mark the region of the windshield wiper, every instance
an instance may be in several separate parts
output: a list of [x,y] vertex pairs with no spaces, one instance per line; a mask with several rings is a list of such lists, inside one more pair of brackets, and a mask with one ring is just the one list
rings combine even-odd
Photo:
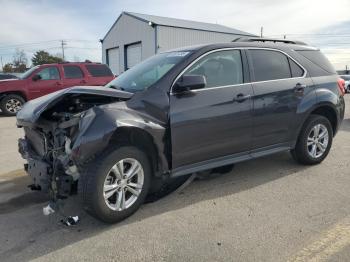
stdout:
[[121,87],[113,85],[112,85],[108,86],[108,87],[119,90],[124,91],[125,89]]

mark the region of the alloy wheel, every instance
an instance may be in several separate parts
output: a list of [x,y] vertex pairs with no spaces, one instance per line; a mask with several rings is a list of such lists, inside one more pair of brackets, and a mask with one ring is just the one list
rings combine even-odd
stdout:
[[327,148],[329,141],[329,133],[325,125],[321,124],[317,124],[310,130],[307,141],[307,146],[308,154],[313,158],[318,158],[322,156],[325,152]]
[[12,98],[8,100],[5,105],[6,110],[11,113],[16,113],[22,108],[22,104],[21,101],[20,101],[16,99]]
[[142,166],[138,160],[131,158],[127,158],[119,161],[112,167],[108,173],[104,182],[103,189],[103,194],[106,205],[111,209],[115,211],[122,211],[132,206],[137,200],[142,191],[144,180],[144,172]]

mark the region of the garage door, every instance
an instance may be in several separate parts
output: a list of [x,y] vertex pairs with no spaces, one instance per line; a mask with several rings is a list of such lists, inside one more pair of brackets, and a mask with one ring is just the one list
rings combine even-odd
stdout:
[[126,48],[126,56],[127,62],[126,60],[127,70],[140,62],[141,62],[141,43],[137,43],[137,44],[128,45]]
[[119,66],[120,62],[119,61],[119,48],[111,48],[113,49],[108,49],[107,53],[108,59],[108,64],[113,73],[117,75],[120,73]]

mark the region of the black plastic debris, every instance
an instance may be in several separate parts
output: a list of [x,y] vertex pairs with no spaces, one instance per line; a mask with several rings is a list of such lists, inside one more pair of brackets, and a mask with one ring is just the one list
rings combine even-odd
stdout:
[[69,216],[66,218],[61,220],[62,224],[66,225],[67,226],[73,226],[77,224],[77,222],[78,224],[80,220],[79,216]]

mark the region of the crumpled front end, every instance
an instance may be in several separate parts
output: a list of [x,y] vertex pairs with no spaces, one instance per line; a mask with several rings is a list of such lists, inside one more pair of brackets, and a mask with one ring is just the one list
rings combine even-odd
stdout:
[[[18,140],[19,151],[23,158],[27,160],[25,167],[26,171],[32,179],[33,183],[30,187],[34,190],[40,190],[49,193],[54,200],[67,198],[72,192],[80,176],[77,165],[73,158],[79,153],[79,147],[74,147],[74,145],[82,143],[84,139],[84,134],[96,117],[96,114],[103,112],[99,106],[123,101],[127,100],[131,96],[123,94],[111,96],[110,94],[97,94],[87,90],[82,93],[80,88],[80,92],[68,92],[62,93],[55,97],[49,95],[46,100],[36,101],[31,101],[17,114],[17,125],[24,128],[25,137]],[[103,133],[103,127],[99,128]]]
[[49,194],[55,198],[65,198],[70,194],[75,181],[79,178],[78,168],[73,162],[71,158],[72,154],[71,147],[72,139],[74,139],[74,134],[79,128],[79,116],[75,116],[66,121],[59,122],[59,124],[54,123],[47,123],[46,126],[36,127],[24,127],[25,137],[18,140],[19,151],[23,158],[27,160],[25,167],[26,172],[31,176],[33,183],[30,188],[37,190],[41,190]]

